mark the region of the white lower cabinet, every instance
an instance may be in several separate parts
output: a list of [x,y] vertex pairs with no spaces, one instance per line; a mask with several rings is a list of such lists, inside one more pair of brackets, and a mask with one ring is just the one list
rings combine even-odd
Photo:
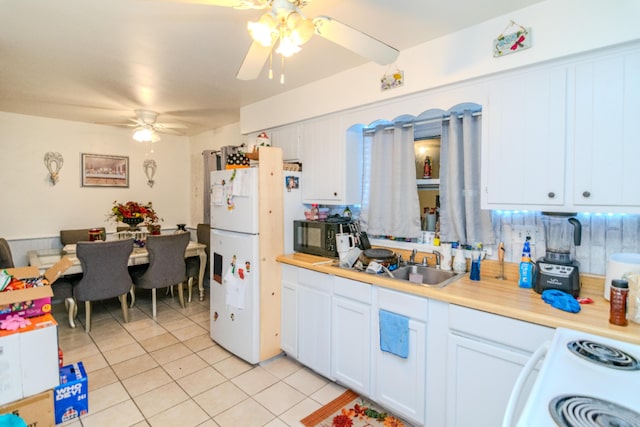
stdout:
[[[446,426],[497,426],[501,425],[505,409],[512,389],[522,368],[534,351],[544,342],[551,339],[554,329],[453,305],[449,305],[449,331],[447,355],[446,406]],[[534,377],[533,375],[527,387],[531,387]]]
[[335,277],[331,321],[332,374],[336,381],[357,392],[366,395],[371,395],[370,382],[371,374],[370,370],[371,364],[371,305],[372,285],[339,277]]
[[333,282],[334,276],[304,269],[300,269],[298,277],[297,300],[297,314],[298,332],[297,336],[298,348],[298,361],[318,373],[332,380],[331,369],[331,305]]
[[[316,372],[375,401],[389,411],[415,425],[456,427],[500,425],[511,391],[522,368],[534,351],[546,341],[551,340],[554,329],[485,312],[305,269],[283,265],[282,282],[281,348],[289,355]],[[408,317],[409,324],[409,357],[404,358],[380,349],[379,309]],[[536,378],[533,374],[525,386],[524,396]]]
[[[373,362],[372,377],[372,384],[373,388],[372,399],[380,404],[390,411],[412,423],[423,425],[425,418],[425,402],[426,366],[428,362],[426,358],[426,351],[428,300],[423,298],[382,288],[375,288],[373,321],[372,326],[373,335],[372,346]],[[404,358],[380,349],[379,309],[409,317],[409,348],[408,357]]]

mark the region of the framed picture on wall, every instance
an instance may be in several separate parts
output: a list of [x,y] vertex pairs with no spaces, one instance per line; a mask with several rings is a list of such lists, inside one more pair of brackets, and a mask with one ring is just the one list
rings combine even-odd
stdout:
[[82,153],[81,158],[82,187],[129,187],[129,159],[127,156],[107,155]]

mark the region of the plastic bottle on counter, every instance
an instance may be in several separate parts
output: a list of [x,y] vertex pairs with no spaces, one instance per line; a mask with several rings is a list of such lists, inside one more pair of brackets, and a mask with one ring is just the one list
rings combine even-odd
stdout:
[[458,245],[453,261],[453,270],[458,273],[465,273],[466,271],[466,259],[464,254],[464,250],[462,246],[463,245]]
[[350,206],[346,206],[343,212],[343,217],[350,218],[352,217],[352,213],[349,207]]
[[533,265],[531,261],[530,238],[531,237],[527,236],[523,249],[522,256],[519,268],[519,287],[524,288],[532,288],[533,284]]
[[611,281],[610,292],[610,313],[609,322],[615,325],[624,326],[628,326],[627,313],[627,301],[629,289],[627,280],[619,279],[615,279]]

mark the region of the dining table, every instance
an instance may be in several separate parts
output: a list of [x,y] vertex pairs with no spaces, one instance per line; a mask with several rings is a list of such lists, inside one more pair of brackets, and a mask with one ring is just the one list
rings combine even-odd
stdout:
[[[72,244],[61,248],[30,250],[27,254],[29,261],[29,265],[37,267],[41,273],[54,265],[64,257],[68,258],[73,264],[64,273],[64,275],[82,274],[82,267],[80,262],[76,255],[75,249],[76,245]],[[185,258],[195,257],[199,257],[200,261],[198,276],[199,301],[204,301],[204,275],[207,263],[206,244],[190,241],[185,251]],[[129,266],[141,265],[149,263],[149,254],[147,249],[143,247],[134,247],[128,262]]]

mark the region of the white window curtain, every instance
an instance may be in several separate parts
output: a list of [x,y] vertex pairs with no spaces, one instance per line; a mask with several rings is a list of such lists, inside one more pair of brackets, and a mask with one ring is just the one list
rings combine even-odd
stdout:
[[490,211],[480,209],[480,171],[481,115],[474,116],[470,110],[466,110],[461,113],[451,112],[448,123],[443,124],[443,131],[441,141],[441,153],[440,216],[440,235],[441,241],[457,241],[468,244],[480,243],[487,244],[495,243]]
[[410,238],[417,238],[421,234],[419,204],[416,183],[415,167],[414,134],[413,126],[400,123],[392,125],[377,126],[374,133],[364,133],[364,161],[363,180],[364,184],[360,219],[362,227],[370,235],[392,236]]

